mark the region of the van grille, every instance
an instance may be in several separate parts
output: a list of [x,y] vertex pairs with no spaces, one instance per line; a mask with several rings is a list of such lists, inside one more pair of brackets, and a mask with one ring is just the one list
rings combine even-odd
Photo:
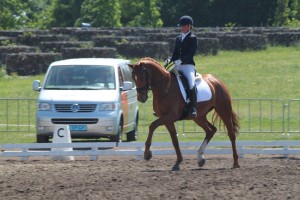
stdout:
[[98,119],[96,118],[73,118],[75,119],[69,118],[53,118],[52,121],[53,124],[94,124],[98,123]]
[[[55,104],[55,108],[57,112],[74,112],[72,109],[72,106],[76,104]],[[75,112],[90,112],[94,112],[96,108],[96,104],[78,104],[79,108],[79,110]]]

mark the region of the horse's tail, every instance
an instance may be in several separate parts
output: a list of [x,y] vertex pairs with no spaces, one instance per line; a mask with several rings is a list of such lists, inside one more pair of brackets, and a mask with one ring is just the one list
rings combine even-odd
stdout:
[[[227,88],[223,82],[215,77],[213,77],[217,79],[212,84],[215,90],[215,107],[214,105],[215,112],[213,113],[212,120],[213,124],[215,124],[218,120],[219,118],[219,126],[221,126],[223,120],[223,124],[225,127],[226,123],[226,122],[231,124],[233,133],[238,136],[240,126],[239,124],[239,120],[237,114],[233,111],[231,97]],[[231,121],[226,120],[231,118]]]
[[[239,123],[239,119],[236,113],[232,110],[232,116],[231,114],[232,121],[231,119],[232,124],[233,132],[235,135],[238,135],[240,126]],[[217,122],[218,123],[220,128],[223,123],[223,126],[225,126],[225,125],[217,112],[215,110],[212,116],[212,123],[214,126]]]
[[233,111],[232,112],[232,120],[233,130],[235,135],[238,135],[240,126],[239,121],[237,114]]

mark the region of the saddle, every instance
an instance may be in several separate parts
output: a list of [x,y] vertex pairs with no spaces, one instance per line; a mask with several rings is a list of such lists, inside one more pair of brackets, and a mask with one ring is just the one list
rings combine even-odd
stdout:
[[[185,118],[189,115],[189,111],[190,101],[187,96],[189,96],[186,94],[189,94],[189,87],[187,79],[183,74],[183,73],[178,71],[175,69],[174,69],[170,71],[171,75],[173,75],[176,79],[178,83],[182,97],[185,102],[185,104],[180,121],[181,120]],[[205,80],[202,79],[202,75],[198,73],[195,73],[195,83],[197,91],[197,102],[202,102],[210,100],[212,97],[212,92],[208,84]]]
[[[189,102],[188,96],[187,95],[189,91],[189,87],[187,78],[184,76],[182,72],[176,70],[173,70],[169,72],[174,75],[177,78],[179,78],[179,83],[180,81],[179,85],[181,83],[183,88],[180,88],[181,90],[184,89],[185,94],[182,94],[183,97],[186,102]],[[195,73],[195,83],[197,87],[201,81],[202,79],[202,75],[198,73]],[[199,101],[199,97],[198,95],[198,99]],[[198,87],[196,88],[199,89]]]
[[[189,99],[187,94],[189,94],[189,86],[187,78],[184,76],[182,72],[178,71],[171,71],[171,72],[174,76],[179,78],[181,82],[186,95],[185,102],[185,106],[184,106],[181,118],[178,120],[181,120],[187,117],[189,114],[190,107],[192,106],[191,103],[190,99]],[[201,79],[201,75],[197,73],[195,73],[195,81]]]

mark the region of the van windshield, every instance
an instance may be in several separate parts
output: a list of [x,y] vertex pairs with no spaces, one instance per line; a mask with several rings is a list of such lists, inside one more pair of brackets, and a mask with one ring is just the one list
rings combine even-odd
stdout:
[[52,66],[52,67],[47,77],[44,87],[44,89],[67,90],[112,90],[116,89],[115,76],[114,68],[111,66],[97,66],[91,65],[93,66],[85,65],[65,65],[61,66]]

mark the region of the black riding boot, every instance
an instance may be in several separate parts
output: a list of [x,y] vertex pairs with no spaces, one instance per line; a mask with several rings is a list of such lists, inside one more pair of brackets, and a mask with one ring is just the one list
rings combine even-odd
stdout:
[[190,93],[189,97],[191,102],[190,103],[190,110],[189,115],[192,119],[193,118],[197,117],[197,112],[196,108],[197,102],[197,89],[195,85],[193,88],[194,89],[191,89],[189,93]]

